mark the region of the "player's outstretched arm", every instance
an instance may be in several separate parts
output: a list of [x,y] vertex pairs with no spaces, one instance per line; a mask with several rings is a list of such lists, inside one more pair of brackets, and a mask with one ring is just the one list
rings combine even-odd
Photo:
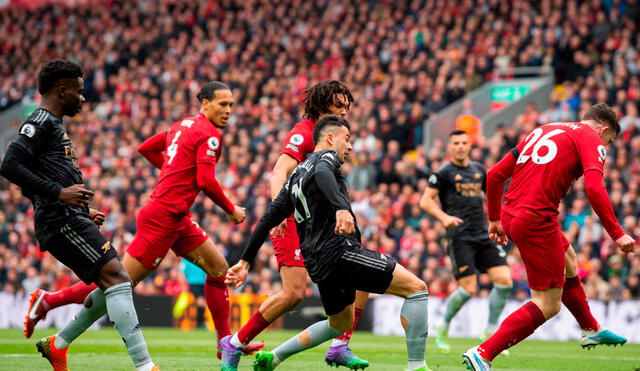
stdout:
[[[585,192],[594,210],[599,217],[604,228],[614,241],[620,240],[625,234],[622,229],[617,220],[603,181],[603,173],[598,169],[589,169],[584,172],[585,182]],[[629,241],[623,238],[622,244],[618,244],[620,248],[628,249]],[[631,245],[631,250],[634,248]],[[634,240],[629,237],[632,241]]]
[[141,144],[138,148],[138,152],[142,154],[149,162],[153,164],[156,168],[161,169],[164,163],[164,159],[163,152],[165,150],[166,142],[166,136],[167,134],[165,130],[164,132],[158,133],[149,138]]

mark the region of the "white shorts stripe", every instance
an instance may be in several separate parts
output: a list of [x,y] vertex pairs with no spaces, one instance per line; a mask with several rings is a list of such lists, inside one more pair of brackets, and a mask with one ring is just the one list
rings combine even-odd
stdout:
[[89,245],[76,238],[73,234],[68,225],[67,225],[61,229],[66,238],[84,254],[91,262],[96,262],[99,258],[98,252],[93,251]]
[[74,237],[91,253],[98,259],[100,258],[100,254],[93,250],[90,244],[86,242],[86,240],[74,231],[70,229],[69,230],[70,235]]
[[361,255],[350,251],[345,251],[344,255],[346,255],[353,258],[360,259],[368,261],[372,263],[378,264],[382,266],[386,267],[386,263],[384,262],[365,255]]
[[342,257],[346,260],[357,263],[365,265],[369,267],[384,270],[386,269],[386,264],[383,262],[372,259],[372,258],[347,252],[345,252]]

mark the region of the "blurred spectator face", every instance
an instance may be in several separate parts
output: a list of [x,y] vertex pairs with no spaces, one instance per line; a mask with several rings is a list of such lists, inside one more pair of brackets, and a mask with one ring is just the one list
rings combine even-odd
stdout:
[[201,112],[212,122],[217,126],[223,128],[225,127],[231,115],[233,104],[234,106],[234,99],[230,90],[224,89],[219,89],[214,92],[213,100],[203,99],[202,102]]
[[462,163],[468,159],[471,148],[468,134],[460,134],[458,135],[454,135],[449,138],[448,146],[448,150],[450,157],[455,161],[453,162]]

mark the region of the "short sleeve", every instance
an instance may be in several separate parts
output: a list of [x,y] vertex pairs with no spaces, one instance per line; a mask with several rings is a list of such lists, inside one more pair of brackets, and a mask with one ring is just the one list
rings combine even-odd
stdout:
[[216,164],[219,158],[221,153],[222,143],[222,138],[218,135],[202,135],[198,141],[196,151],[196,163],[207,163]]
[[26,122],[22,124],[19,130],[19,135],[15,142],[24,147],[32,156],[36,153],[46,141],[46,129],[42,125],[36,124],[30,122]]
[[310,152],[313,152],[313,144],[308,136],[304,134],[303,130],[300,129],[298,125],[291,130],[285,139],[283,147],[280,154],[285,154],[289,155],[295,159],[300,163],[305,160],[305,155]]
[[443,176],[443,172],[442,169],[439,170],[430,174],[428,178],[428,183],[429,187],[434,189],[441,190],[446,182],[446,178]]
[[577,149],[579,158],[584,172],[588,170],[597,170],[603,173],[604,163],[606,159],[606,149],[601,139],[594,135],[584,135],[574,139]]

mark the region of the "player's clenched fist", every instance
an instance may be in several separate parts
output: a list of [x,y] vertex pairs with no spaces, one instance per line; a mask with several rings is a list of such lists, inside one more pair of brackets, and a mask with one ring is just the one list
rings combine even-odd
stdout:
[[88,207],[90,198],[93,196],[94,192],[85,188],[84,184],[75,184],[65,188],[63,188],[60,192],[58,199],[63,202],[67,204],[72,206],[83,207]]
[[334,232],[337,234],[348,235],[355,232],[355,225],[353,217],[349,210],[337,210],[336,213],[336,226]]
[[249,262],[240,259],[238,263],[228,269],[226,276],[225,283],[226,284],[235,288],[237,288],[245,282],[247,277],[249,266]]
[[95,209],[91,208],[89,212],[90,217],[94,224],[98,225],[96,226],[101,226],[104,222],[106,218],[105,214]]
[[229,219],[235,224],[238,224],[242,222],[246,219],[246,213],[245,208],[236,205],[233,212],[230,214],[228,214]]
[[636,246],[636,243],[634,239],[630,236],[626,234],[621,237],[615,241],[617,245],[623,252],[628,253],[632,253]]

